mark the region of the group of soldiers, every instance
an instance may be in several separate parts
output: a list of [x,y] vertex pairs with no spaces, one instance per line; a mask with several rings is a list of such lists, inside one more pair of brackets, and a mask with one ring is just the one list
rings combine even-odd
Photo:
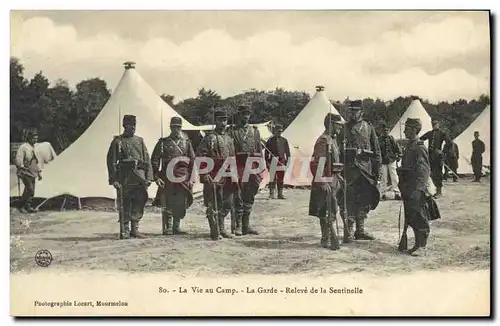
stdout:
[[[249,124],[251,112],[248,106],[239,106],[237,113],[236,123],[229,126],[227,111],[217,109],[214,114],[214,130],[203,137],[196,151],[188,137],[182,133],[182,119],[173,116],[170,124],[171,134],[158,141],[150,158],[143,139],[135,134],[136,117],[128,115],[123,118],[124,133],[114,138],[109,148],[108,157],[109,184],[118,190],[122,238],[142,237],[138,230],[147,199],[147,189],[154,181],[158,186],[158,192],[153,204],[162,208],[162,233],[184,234],[179,227],[193,201],[193,173],[199,173],[199,178],[203,185],[203,197],[211,238],[215,240],[237,236],[259,234],[250,224],[252,208],[263,177],[262,173],[251,173],[248,179],[242,178],[247,164],[260,164],[252,159],[264,157],[268,171],[273,160],[280,166],[286,166],[290,158],[290,148],[287,140],[281,136],[282,126],[275,127],[275,134],[264,145],[261,141],[259,130]],[[339,212],[344,225],[343,243],[355,240],[375,240],[374,236],[367,232],[365,225],[369,212],[378,206],[380,198],[379,183],[383,162],[379,140],[373,126],[363,119],[361,101],[351,101],[347,111],[347,123],[340,115],[328,113],[324,121],[325,130],[316,141],[309,169],[313,175],[309,205],[309,215],[318,217],[322,235],[321,246],[335,250],[341,246],[333,225]],[[405,205],[405,226],[410,225],[415,233],[416,242],[410,253],[425,246],[429,230],[429,210],[426,193],[427,182],[431,171],[428,152],[423,143],[417,136],[421,128],[419,119],[407,119],[405,133],[410,142],[402,158],[401,166],[398,170],[398,187]],[[283,200],[283,171],[278,171],[275,176],[270,176],[270,197],[275,199],[275,187],[278,191],[277,197]],[[220,177],[219,172],[227,169],[226,160],[235,158],[237,170],[237,180],[229,176]],[[214,162],[209,170],[205,161],[195,170],[194,165],[195,157],[208,157]],[[167,167],[172,160],[181,157],[189,159],[178,161],[171,172],[174,178],[168,175]],[[226,218],[231,215],[231,232],[226,231]]]
[[[114,138],[109,148],[107,159],[109,179],[109,184],[117,188],[120,208],[120,238],[144,237],[138,230],[147,199],[147,189],[154,181],[158,186],[158,191],[153,204],[162,209],[162,232],[165,236],[172,229],[172,234],[184,234],[180,227],[181,223],[193,201],[193,179],[195,157],[206,157],[211,159],[215,166],[208,170],[205,161],[199,166],[199,178],[203,185],[203,197],[212,240],[244,235],[257,235],[258,231],[249,224],[254,201],[262,180],[262,173],[251,174],[248,180],[242,178],[248,158],[261,158],[263,146],[258,128],[249,124],[251,109],[247,106],[243,105],[238,108],[236,123],[228,127],[228,113],[223,110],[216,110],[214,114],[215,129],[204,137],[195,152],[190,139],[182,133],[182,118],[174,117],[170,121],[171,134],[158,140],[150,157],[142,138],[135,135],[136,117],[131,115],[124,116],[123,121],[124,133]],[[224,163],[229,158],[236,158],[238,180],[228,177],[217,178],[220,169],[224,169]],[[179,160],[170,172],[168,168],[170,161],[181,157],[189,160]],[[231,232],[227,231],[225,226],[226,218],[231,213]],[[173,173],[173,178],[167,174]]]
[[[123,133],[113,138],[107,156],[109,182],[117,191],[120,227],[120,238],[145,237],[138,230],[148,198],[148,188],[154,181],[159,188],[153,204],[162,208],[162,234],[184,234],[180,227],[187,210],[193,204],[193,182],[196,172],[203,185],[203,197],[211,238],[215,240],[245,235],[259,235],[250,222],[255,198],[263,178],[262,172],[244,177],[247,165],[254,170],[263,158],[270,173],[270,198],[276,198],[285,199],[283,192],[285,170],[291,158],[288,141],[281,134],[283,130],[281,125],[274,126],[274,135],[263,145],[258,128],[249,124],[251,113],[249,106],[238,106],[235,123],[228,126],[228,113],[220,108],[214,112],[215,129],[205,135],[196,150],[190,140],[182,131],[182,118],[173,117],[170,123],[171,135],[160,138],[150,156],[143,138],[135,135],[136,117],[128,114],[123,117]],[[441,196],[443,164],[456,166],[443,158],[443,153],[459,151],[440,128],[438,121],[433,121],[433,129],[419,138],[422,127],[420,119],[408,119],[405,124],[404,134],[408,142],[403,152],[385,127],[380,138],[371,124],[363,119],[361,101],[349,101],[345,122],[339,114],[328,113],[324,120],[324,131],[315,142],[309,169],[313,175],[309,203],[309,215],[318,217],[321,230],[321,246],[335,250],[341,246],[333,225],[339,214],[343,223],[343,244],[356,240],[375,240],[374,236],[367,231],[365,225],[369,212],[377,207],[381,199],[385,199],[388,173],[396,199],[403,200],[405,219],[399,250],[412,254],[420,248],[425,248],[430,230],[429,221],[440,217],[438,208],[429,190],[429,178],[437,186],[437,194]],[[35,130],[28,137],[28,141],[19,148],[15,161],[18,171],[18,176],[25,186],[21,201],[21,211],[35,212],[31,205],[36,179],[42,180],[34,146],[38,136]],[[474,181],[478,182],[481,175],[482,157],[485,147],[476,131],[471,160],[475,175]],[[233,158],[236,163],[236,179],[230,176],[219,177],[220,172],[227,170],[227,160]],[[415,233],[415,245],[408,251],[405,236],[409,225]],[[210,158],[214,165],[210,169],[205,161],[195,170],[195,159],[201,157]],[[231,215],[231,232],[226,231],[226,218]],[[178,161],[169,172],[170,163],[179,158],[188,158]],[[277,172],[272,166],[286,167]],[[429,140],[428,150],[424,144],[424,140]]]

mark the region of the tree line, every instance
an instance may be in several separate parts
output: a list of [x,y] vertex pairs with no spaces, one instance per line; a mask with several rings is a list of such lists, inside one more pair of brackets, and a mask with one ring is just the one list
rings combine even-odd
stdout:
[[[49,141],[58,154],[70,145],[90,126],[110,97],[111,93],[105,81],[99,78],[91,78],[78,82],[73,90],[65,80],[57,79],[51,84],[41,71],[30,79],[24,78],[24,68],[19,59],[10,57],[10,142],[22,142],[26,131],[33,128],[38,129],[40,141]],[[311,98],[308,93],[301,91],[291,91],[279,87],[268,91],[253,89],[247,90],[234,96],[223,98],[214,90],[201,88],[196,97],[190,98],[174,103],[175,96],[164,93],[160,97],[176,111],[194,125],[213,124],[212,115],[214,107],[223,107],[233,114],[237,104],[246,103],[252,106],[254,114],[251,119],[252,124],[271,120],[282,125],[286,128],[306,105]],[[431,117],[439,119],[442,127],[454,138],[469,126],[490,102],[490,97],[484,94],[473,100],[458,99],[451,103],[442,101],[435,104],[414,95],[402,96],[389,101],[367,98],[363,99],[364,117],[372,123],[379,132],[385,123],[392,128],[413,100],[419,99]],[[331,100],[341,115],[345,116],[347,98],[341,101]]]

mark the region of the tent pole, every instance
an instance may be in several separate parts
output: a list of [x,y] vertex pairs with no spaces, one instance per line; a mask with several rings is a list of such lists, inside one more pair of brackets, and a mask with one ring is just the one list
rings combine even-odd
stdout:
[[80,197],[76,197],[78,198],[78,209],[81,210],[82,209],[81,198]]
[[67,197],[68,196],[65,196],[61,207],[60,210],[61,211],[62,211],[66,203]]

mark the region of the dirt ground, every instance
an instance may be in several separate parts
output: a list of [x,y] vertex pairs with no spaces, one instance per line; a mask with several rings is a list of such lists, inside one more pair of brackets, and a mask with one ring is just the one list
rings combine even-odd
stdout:
[[[399,254],[396,250],[398,238],[398,215],[401,201],[382,201],[378,208],[370,213],[367,223],[367,229],[379,239],[371,242],[364,241],[344,245],[340,251],[335,252],[319,247],[320,231],[318,220],[307,215],[310,190],[289,189],[284,193],[288,200],[268,200],[266,191],[261,192],[256,199],[252,220],[253,224],[261,233],[257,236],[245,236],[214,242],[209,239],[208,225],[201,202],[194,202],[181,226],[189,235],[161,236],[160,212],[150,208],[141,223],[141,231],[148,235],[147,239],[118,240],[117,236],[118,226],[116,213],[89,211],[43,212],[24,216],[11,208],[11,272],[16,273],[31,273],[43,268],[35,264],[35,255],[38,250],[48,249],[53,257],[53,262],[47,269],[63,272],[85,270],[90,271],[159,272],[163,271],[186,276],[241,275],[250,274],[290,274],[329,275],[333,273],[367,272],[379,275],[427,270],[486,270],[490,268],[490,184],[487,179],[480,184],[472,183],[468,180],[463,180],[458,183],[445,183],[444,196],[438,200],[443,219],[432,222],[427,254],[418,258]],[[413,245],[413,233],[409,231],[409,245]]]

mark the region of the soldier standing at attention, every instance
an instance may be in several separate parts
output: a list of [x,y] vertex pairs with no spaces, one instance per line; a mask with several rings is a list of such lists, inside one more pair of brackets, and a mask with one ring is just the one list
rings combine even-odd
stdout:
[[[187,234],[180,230],[180,222],[185,217],[187,208],[191,206],[193,199],[191,177],[193,170],[195,156],[192,144],[189,139],[185,137],[181,134],[182,124],[182,119],[178,117],[172,117],[170,122],[171,134],[165,138],[161,138],[157,143],[152,153],[151,160],[155,181],[158,186],[158,190],[155,202],[157,202],[162,209],[162,232],[164,236],[172,226],[172,234]],[[176,160],[175,164],[171,164],[172,160]]]
[[[223,177],[218,180],[216,178],[225,161],[234,157],[234,150],[233,141],[226,131],[228,116],[223,110],[218,110],[214,113],[215,123],[215,127],[214,131],[206,135],[202,140],[198,148],[196,156],[211,158],[214,164],[212,169],[205,173],[200,173],[200,180],[203,184],[203,190],[204,204],[207,208],[206,212],[212,240],[220,240],[223,238],[232,238],[232,235],[226,231],[225,224],[225,218],[232,209],[232,202],[235,185],[231,177]],[[207,169],[207,163],[201,162],[200,169]]]
[[34,130],[28,132],[26,142],[24,143],[18,148],[15,159],[15,163],[17,170],[18,181],[21,180],[24,186],[24,190],[20,200],[19,211],[23,213],[32,213],[38,211],[32,207],[31,203],[35,193],[35,187],[36,179],[40,180],[42,179],[41,172],[39,165],[39,161],[36,150],[34,147],[38,140],[38,132]]
[[485,146],[484,142],[479,139],[479,132],[475,130],[474,134],[474,138],[475,138],[472,142],[472,148],[471,163],[473,168],[474,178],[473,182],[480,182],[480,181],[482,174],[482,155],[485,151]]
[[[278,124],[274,126],[274,136],[268,139],[266,143],[265,156],[267,168],[271,173],[271,164],[273,160],[277,160],[277,166],[286,166],[290,157],[290,151],[289,144],[286,138],[281,136],[283,129],[282,125]],[[275,188],[277,185],[278,195],[278,199],[285,199],[283,192],[283,188],[285,171],[276,171],[275,175],[270,175],[269,189],[270,191],[270,198],[273,199],[275,198]]]
[[[430,231],[429,219],[426,207],[426,194],[427,182],[430,176],[430,165],[428,152],[423,142],[417,138],[422,126],[420,119],[414,119],[408,118],[405,124],[405,128],[404,133],[409,142],[402,160],[402,164],[398,171],[400,175],[400,189],[402,193],[405,216],[405,225],[411,226],[415,235],[415,246],[406,252],[411,255],[420,248],[425,248]],[[406,244],[403,246],[400,242],[400,248],[404,248]],[[404,252],[404,249],[399,250]]]
[[433,130],[427,132],[419,138],[422,140],[428,140],[429,142],[428,148],[431,170],[431,177],[433,182],[437,189],[435,197],[439,197],[442,196],[443,176],[443,162],[444,158],[442,150],[443,144],[448,141],[448,135],[443,131],[440,128],[439,122],[436,120],[432,120],[432,124]]
[[[342,125],[344,124],[340,115],[330,113],[325,116],[324,123],[325,129],[324,133],[319,136],[315,143],[310,168],[313,178],[310,195],[309,208],[309,215],[318,217],[320,222],[321,234],[321,245],[326,248],[331,239],[326,218],[330,219],[330,224],[336,219],[337,211],[337,203],[336,196],[338,191],[341,187],[339,176],[341,169],[334,169],[333,164],[340,162],[340,152],[336,138]],[[320,181],[320,177],[332,178],[331,182]],[[322,158],[324,166],[323,171],[318,171]],[[316,176],[319,172],[320,176]]]
[[391,182],[391,189],[394,193],[394,200],[401,200],[400,192],[398,186],[398,177],[396,169],[396,162],[400,160],[401,155],[401,151],[394,138],[394,137],[389,134],[389,128],[384,124],[383,128],[383,132],[379,139],[382,161],[381,175],[380,190],[382,196],[382,200],[386,200],[386,194],[388,179],[388,174]]
[[[362,118],[362,102],[359,100],[349,102],[347,113],[347,122],[344,126],[344,130],[339,133],[339,145],[341,145],[341,161],[344,165],[343,176],[347,185],[346,194],[347,192],[346,205],[349,234],[349,242],[352,238],[354,223],[356,224],[356,230],[354,233],[354,240],[374,240],[374,237],[365,231],[365,221],[369,212],[377,207],[380,200],[380,193],[378,189],[378,183],[380,170],[381,160],[380,148],[377,136],[373,126]],[[343,192],[339,192],[339,204],[343,207]],[[346,144],[344,149],[344,134]]]
[[[234,205],[236,217],[236,235],[240,234],[247,235],[258,235],[257,231],[250,227],[250,219],[252,207],[262,179],[262,174],[253,173],[249,175],[248,180],[244,180],[243,175],[246,167],[248,163],[246,159],[262,157],[262,147],[260,134],[257,127],[249,125],[249,120],[251,115],[251,111],[249,107],[245,105],[241,105],[238,109],[238,115],[236,123],[229,131],[234,144],[236,160],[239,181],[234,200]],[[259,163],[253,161],[251,168],[257,168]]]
[[[119,236],[123,239],[131,237],[140,238],[144,238],[139,232],[139,225],[144,213],[144,209],[148,199],[148,194],[147,189],[151,184],[153,180],[153,172],[148,151],[144,142],[143,138],[135,135],[136,125],[136,117],[133,115],[124,115],[123,120],[124,133],[118,136],[115,136],[110,145],[107,156],[107,165],[108,169],[109,183],[118,190],[118,202],[124,215],[120,219],[123,223],[123,233]],[[121,192],[124,196],[119,196]]]

